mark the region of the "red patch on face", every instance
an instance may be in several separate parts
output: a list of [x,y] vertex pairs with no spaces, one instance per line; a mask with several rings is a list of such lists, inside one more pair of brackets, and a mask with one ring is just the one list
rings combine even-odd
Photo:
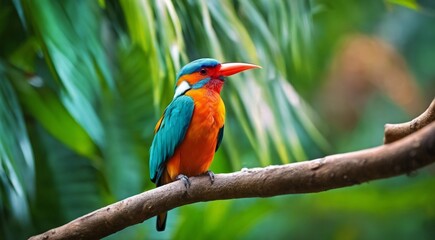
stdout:
[[219,78],[212,78],[205,86],[208,88],[217,92],[220,93],[224,84],[224,80],[223,80]]

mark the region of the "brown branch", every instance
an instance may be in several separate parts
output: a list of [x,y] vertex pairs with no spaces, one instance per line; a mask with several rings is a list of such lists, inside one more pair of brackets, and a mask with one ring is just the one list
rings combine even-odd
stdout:
[[395,124],[386,124],[384,134],[385,135],[384,140],[385,144],[391,143],[400,139],[420,129],[434,121],[435,121],[435,98],[426,111],[416,118],[410,121],[405,123]]
[[[150,218],[161,212],[195,202],[237,198],[277,196],[275,195],[317,192],[353,185],[372,180],[390,177],[414,171],[435,161],[435,122],[434,124],[435,100],[422,115],[408,123],[386,125],[385,136],[386,142],[397,141],[391,144],[361,151],[329,156],[323,158],[310,161],[263,168],[257,168],[229,174],[216,174],[215,183],[211,185],[207,177],[199,177],[191,178],[192,186],[186,190],[183,184],[176,182],[137,195],[95,211],[62,226],[31,238],[32,239],[94,239],[104,237],[122,229]],[[415,132],[426,125],[430,125],[419,131]]]
[[228,174],[216,174],[215,182],[211,185],[208,177],[191,177],[191,187],[186,190],[183,184],[178,181],[131,197],[95,211],[59,227],[30,238],[34,240],[39,239],[98,239],[116,232],[132,225],[140,223],[162,212],[191,203],[216,200],[255,197],[267,197],[285,194],[311,193],[349,186],[377,179],[387,178],[411,172],[435,162],[435,121],[419,131],[393,143],[360,151],[334,155],[315,160],[284,165],[250,169]]

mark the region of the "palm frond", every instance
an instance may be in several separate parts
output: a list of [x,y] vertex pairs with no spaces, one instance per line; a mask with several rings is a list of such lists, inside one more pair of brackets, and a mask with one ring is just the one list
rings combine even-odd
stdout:
[[[18,104],[33,123],[29,126],[37,141],[32,142],[38,151],[35,155],[40,164],[38,171],[45,177],[38,177],[38,192],[59,196],[52,202],[56,205],[54,221],[73,218],[99,203],[107,203],[130,196],[151,187],[147,174],[148,151],[153,135],[154,125],[166,105],[171,101],[176,73],[183,64],[200,57],[213,57],[221,61],[241,61],[259,64],[263,69],[231,77],[222,94],[227,107],[227,120],[223,151],[219,151],[212,168],[224,172],[247,167],[293,162],[320,155],[327,150],[327,144],[312,120],[314,114],[290,84],[300,84],[301,80],[292,78],[298,76],[308,80],[311,73],[310,63],[311,25],[311,10],[305,1],[295,3],[260,1],[128,1],[31,1],[14,1],[23,29],[29,36],[7,57],[7,61],[22,72],[13,74],[11,82]],[[246,214],[238,219],[253,226],[261,214]],[[228,226],[231,231],[241,236],[249,230]],[[149,225],[144,225],[136,232],[149,232]],[[221,205],[210,204],[210,211],[216,211]],[[45,181],[51,181],[50,188],[42,190]],[[133,231],[121,236],[129,238],[137,233]],[[218,229],[208,229],[207,234],[216,234]],[[221,216],[231,215],[229,210]],[[51,223],[42,221],[46,226]]]
[[2,225],[1,229],[6,235],[13,234],[14,231],[12,226],[18,225],[18,227],[24,228],[30,225],[31,220],[29,203],[34,199],[35,187],[35,174],[34,159],[30,141],[27,132],[25,121],[17,96],[6,75],[3,63],[0,61],[0,158],[0,197],[1,201],[0,205],[1,219]]
[[25,7],[27,18],[41,45],[45,59],[57,84],[55,91],[59,92],[60,100],[73,117],[85,130],[98,146],[103,146],[105,137],[102,124],[95,107],[98,106],[102,90],[106,88],[114,89],[114,82],[108,67],[107,60],[99,33],[101,29],[101,14],[96,3],[87,1],[63,4],[59,2],[45,1],[25,1]]

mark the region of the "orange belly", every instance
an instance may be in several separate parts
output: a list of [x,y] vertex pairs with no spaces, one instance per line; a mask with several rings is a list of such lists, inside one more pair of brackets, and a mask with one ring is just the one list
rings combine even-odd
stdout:
[[195,102],[195,106],[190,125],[183,141],[175,151],[173,156],[168,160],[166,167],[166,174],[169,179],[165,179],[164,182],[174,181],[180,173],[189,177],[199,175],[206,172],[211,164],[215,153],[219,130],[224,126],[225,108],[223,102],[218,93],[207,89],[197,89],[199,90],[189,91],[186,95],[191,96]]

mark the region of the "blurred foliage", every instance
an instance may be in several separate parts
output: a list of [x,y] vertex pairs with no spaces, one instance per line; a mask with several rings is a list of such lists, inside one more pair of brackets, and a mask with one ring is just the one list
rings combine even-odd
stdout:
[[[435,31],[431,30],[434,23],[434,5],[427,1],[340,1],[314,0],[296,1],[240,0],[207,1],[203,0],[159,1],[100,0],[96,1],[0,0],[0,198],[0,239],[22,239],[60,225],[95,209],[154,187],[148,179],[148,151],[153,135],[154,124],[172,97],[176,73],[183,65],[196,58],[212,57],[222,61],[239,61],[255,63],[263,67],[262,71],[248,72],[230,78],[222,94],[227,108],[225,138],[211,169],[215,172],[230,172],[246,167],[264,166],[311,159],[335,152],[349,151],[382,144],[382,124],[410,120],[434,95]],[[161,234],[154,231],[154,219],[122,231],[107,239],[198,239],[313,238],[358,239],[410,238],[427,239],[435,235],[435,194],[428,190],[434,187],[434,168],[429,168],[412,177],[401,177],[323,193],[262,199],[249,199],[203,203],[181,207],[170,212],[167,230]],[[358,54],[357,47],[344,44],[349,37],[358,39],[360,34],[376,39],[382,51],[375,51],[377,56]],[[419,101],[407,110],[406,94],[397,94],[389,86],[397,85],[396,77],[416,88],[412,96]],[[330,114],[335,109],[357,109],[358,114],[351,116]],[[366,63],[384,63],[374,59],[383,59],[390,64],[376,67]],[[351,119],[350,129],[342,125],[340,119]]]

